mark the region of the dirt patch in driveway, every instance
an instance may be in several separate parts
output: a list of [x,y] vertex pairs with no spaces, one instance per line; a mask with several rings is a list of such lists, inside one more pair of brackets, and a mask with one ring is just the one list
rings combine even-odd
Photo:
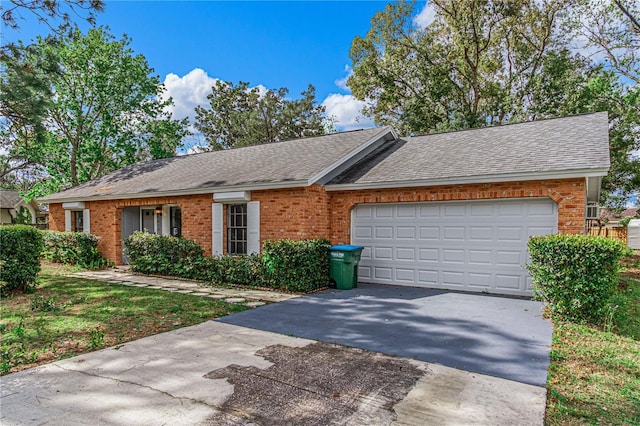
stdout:
[[298,348],[276,345],[266,347],[255,354],[273,363],[268,369],[232,365],[209,373],[204,377],[212,379],[227,379],[234,387],[234,392],[219,409],[221,413],[209,419],[210,425],[268,425],[300,424],[311,425],[342,424],[389,424],[397,417],[392,407],[406,396],[425,372],[409,361],[363,350],[338,346],[325,343],[316,343]]

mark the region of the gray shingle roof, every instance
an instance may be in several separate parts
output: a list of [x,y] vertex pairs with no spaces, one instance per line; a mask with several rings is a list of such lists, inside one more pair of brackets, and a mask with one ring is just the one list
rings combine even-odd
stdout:
[[19,191],[15,190],[0,190],[0,208],[14,208],[23,201],[20,196]]
[[332,180],[329,184],[341,184],[372,185],[380,183],[440,181],[473,179],[501,175],[539,174],[542,179],[547,174],[592,169],[601,171],[609,167],[608,123],[607,113],[597,113],[494,127],[404,138],[383,146],[351,168]]
[[40,201],[47,202],[63,200],[90,200],[94,198],[120,198],[149,195],[158,192],[194,192],[237,187],[254,187],[283,184],[299,185],[307,181],[368,142],[391,132],[390,128],[362,130],[229,150],[209,152],[138,163],[64,191],[44,197]]

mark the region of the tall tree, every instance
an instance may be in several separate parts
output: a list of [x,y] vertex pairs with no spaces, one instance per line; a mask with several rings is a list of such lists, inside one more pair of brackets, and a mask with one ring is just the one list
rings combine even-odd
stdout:
[[372,26],[366,37],[355,37],[352,47],[353,74],[348,83],[356,97],[369,103],[366,112],[382,124],[393,124],[405,132],[424,132],[501,124],[511,119],[514,114],[523,114],[528,104],[530,88],[542,66],[544,55],[556,47],[553,33],[562,10],[563,2],[555,0],[544,2],[542,8],[527,0],[500,1],[494,0],[430,0],[429,5],[435,9],[435,18],[425,29],[414,25],[415,2],[402,2],[390,4],[372,18]]
[[634,84],[640,84],[640,3],[636,0],[574,0],[575,4],[570,10],[567,21],[568,26],[575,38],[581,37],[585,42],[585,48],[590,49],[593,56],[598,59],[603,58],[607,66]]
[[[23,57],[23,65],[37,71],[42,67],[41,58],[48,58],[59,67],[61,72],[50,74],[45,94],[50,94],[43,121],[37,124],[47,131],[38,140],[37,149],[33,149],[34,140],[28,137],[21,138],[19,133],[25,128],[17,126],[17,132],[8,130],[3,136],[12,153],[22,153],[33,163],[42,165],[46,180],[37,185],[35,193],[40,194],[72,186],[141,160],[175,155],[176,149],[187,132],[186,121],[172,121],[165,109],[171,100],[161,101],[163,87],[142,55],[135,55],[129,47],[130,39],[125,36],[122,40],[116,40],[102,28],[90,29],[86,35],[76,28],[68,34],[58,35],[56,42],[41,38]],[[7,70],[11,70],[14,64],[2,63]],[[11,93],[14,88],[6,85],[7,93]]]
[[262,93],[258,87],[250,88],[248,82],[239,82],[236,86],[231,82],[217,81],[208,97],[209,103],[208,107],[196,107],[196,119],[195,126],[205,137],[209,149],[214,150],[277,142],[289,139],[326,134],[332,127],[332,122],[326,117],[325,108],[317,103],[315,96],[315,88],[310,84],[307,90],[302,92],[300,99],[291,100],[287,99],[288,89],[267,90]]

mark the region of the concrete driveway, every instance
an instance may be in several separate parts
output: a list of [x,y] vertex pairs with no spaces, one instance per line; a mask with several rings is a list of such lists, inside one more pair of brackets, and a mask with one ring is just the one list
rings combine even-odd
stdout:
[[[431,424],[446,425],[472,424],[481,425],[542,425],[545,406],[545,388],[408,359],[211,321],[202,324],[162,334],[1,377],[0,425],[278,425],[293,424],[316,425],[427,425]],[[304,299],[323,300],[319,296]],[[252,312],[258,316],[262,307]]]
[[552,332],[552,325],[541,316],[543,303],[519,298],[498,297],[480,294],[454,293],[445,291],[407,287],[360,284],[357,289],[344,291],[336,290],[309,295],[222,318],[222,322],[374,351],[423,361],[543,387],[546,383]]

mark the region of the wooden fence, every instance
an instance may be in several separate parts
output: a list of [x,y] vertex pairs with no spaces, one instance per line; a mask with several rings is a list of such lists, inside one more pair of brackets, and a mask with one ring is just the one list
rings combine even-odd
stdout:
[[593,236],[599,236],[607,238],[616,239],[621,241],[626,244],[627,242],[627,228],[619,226],[613,227],[609,227],[599,224],[598,221],[593,221],[587,220],[586,227],[586,234]]

